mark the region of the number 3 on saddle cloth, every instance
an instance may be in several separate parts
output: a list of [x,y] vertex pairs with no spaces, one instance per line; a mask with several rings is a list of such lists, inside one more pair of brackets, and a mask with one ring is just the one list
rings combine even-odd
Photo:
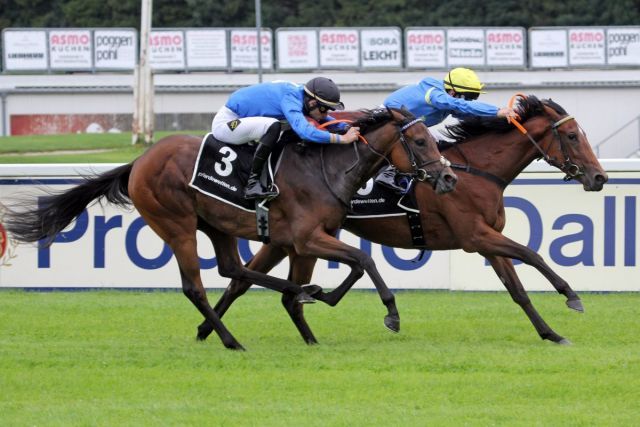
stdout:
[[[246,211],[255,212],[255,201],[244,199],[244,192],[252,162],[255,146],[250,144],[228,145],[217,140],[209,133],[203,138],[189,186],[207,195]],[[283,144],[278,143],[271,154],[268,167],[264,167],[261,179],[263,183],[272,182],[282,150]]]

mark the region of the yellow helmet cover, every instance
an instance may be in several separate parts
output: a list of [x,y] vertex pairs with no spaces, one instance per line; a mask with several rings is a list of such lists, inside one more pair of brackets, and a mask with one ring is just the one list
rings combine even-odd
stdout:
[[448,72],[444,79],[444,83],[445,89],[452,89],[458,92],[486,93],[481,89],[485,86],[480,81],[476,73],[471,69],[459,67],[460,68],[455,68]]

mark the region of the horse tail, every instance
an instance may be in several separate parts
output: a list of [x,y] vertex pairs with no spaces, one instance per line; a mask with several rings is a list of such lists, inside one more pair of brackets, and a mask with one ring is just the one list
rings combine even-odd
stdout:
[[78,217],[91,202],[104,199],[113,204],[121,206],[128,206],[132,204],[128,192],[128,180],[134,163],[130,163],[93,177],[86,177],[83,183],[60,193],[51,193],[38,199],[37,207],[31,208],[33,202],[24,200],[20,201],[9,210],[4,220],[5,227],[17,241],[31,243],[41,241],[46,246],[50,245],[58,233],[64,229]]

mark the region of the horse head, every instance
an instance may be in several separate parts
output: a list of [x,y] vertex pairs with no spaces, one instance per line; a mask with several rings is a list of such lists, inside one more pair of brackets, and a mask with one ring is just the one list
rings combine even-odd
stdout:
[[585,191],[600,191],[608,180],[608,176],[602,167],[593,151],[585,133],[574,117],[568,114],[563,108],[553,101],[549,99],[541,101],[545,114],[549,119],[544,140],[540,144],[542,157],[551,165],[558,168],[565,174],[565,180],[575,179],[582,184]]
[[436,140],[421,119],[415,117],[406,110],[390,109],[382,108],[377,110],[362,113],[353,125],[361,128],[361,134],[366,136],[369,149],[384,157],[400,171],[409,174],[416,180],[428,182],[439,195],[453,190],[457,181],[457,177],[450,167],[450,163],[439,153]]

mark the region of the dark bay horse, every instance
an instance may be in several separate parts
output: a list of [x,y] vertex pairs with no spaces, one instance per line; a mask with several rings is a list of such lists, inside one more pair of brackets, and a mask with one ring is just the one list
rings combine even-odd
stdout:
[[[516,259],[534,267],[548,279],[557,291],[567,298],[567,305],[574,310],[583,311],[582,302],[565,280],[558,276],[535,251],[508,238],[501,233],[506,222],[503,195],[504,188],[516,178],[521,171],[534,160],[542,158],[566,174],[566,179],[578,180],[586,191],[600,191],[608,178],[594,154],[588,140],[575,119],[556,103],[530,96],[521,100],[518,111],[531,139],[519,132],[502,118],[472,118],[448,129],[450,135],[456,142],[444,150],[454,169],[460,172],[455,192],[437,197],[427,185],[414,186],[427,246],[423,249],[436,250],[462,249],[468,252],[476,252],[487,258],[514,301],[524,310],[541,338],[558,343],[569,343],[566,339],[553,331],[536,311],[516,273],[511,259]],[[412,238],[406,218],[396,216],[380,218],[347,219],[343,228],[370,241],[392,247],[413,248]],[[260,271],[269,271],[284,258],[285,252],[265,244],[247,266]],[[291,271],[290,278],[297,283],[307,283],[311,280],[315,259],[294,256],[290,259]],[[249,288],[250,284],[233,280],[215,307],[216,311],[221,317],[233,302]],[[303,316],[302,305],[285,306],[305,341],[309,343],[317,342]],[[342,285],[331,292],[312,293],[314,297],[331,305],[336,305],[349,289]]]
[[[133,204],[147,223],[172,249],[179,266],[183,292],[206,319],[207,328],[198,332],[198,339],[204,339],[214,329],[226,348],[242,349],[241,344],[231,335],[209,303],[201,280],[195,231],[202,230],[214,245],[220,275],[247,281],[285,293],[284,300],[291,305],[314,301],[296,284],[244,268],[239,259],[236,237],[258,240],[255,215],[202,194],[188,186],[202,139],[194,136],[174,135],[162,139],[133,162],[94,177],[87,178],[84,183],[58,194],[42,197],[33,208],[33,199],[13,207],[6,217],[7,230],[19,241],[50,244],[56,235],[79,216],[90,203],[104,198],[110,203],[123,206]],[[310,145],[302,152],[291,145],[285,146],[276,180],[281,194],[271,202],[269,210],[272,244],[301,255],[334,260],[350,265],[352,271],[344,283],[350,286],[366,271],[374,282],[388,311],[385,321],[391,328],[400,321],[393,295],[380,276],[371,258],[363,252],[341,242],[334,237],[347,212],[347,203],[356,191],[386,161],[419,178],[430,180],[437,193],[451,191],[457,178],[439,152],[435,141],[423,123],[404,111],[383,109],[356,114],[361,118],[353,125],[360,127],[368,142],[349,145]]]

